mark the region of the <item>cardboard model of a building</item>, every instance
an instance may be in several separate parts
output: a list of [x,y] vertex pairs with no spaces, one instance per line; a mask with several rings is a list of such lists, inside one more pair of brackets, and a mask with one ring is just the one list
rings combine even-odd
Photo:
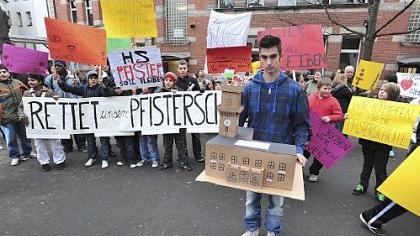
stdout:
[[263,189],[264,187],[280,189],[292,190],[296,166],[296,153],[295,146],[277,143],[253,141],[253,128],[248,128],[238,127],[239,115],[243,108],[241,106],[241,94],[244,86],[226,84],[222,86],[222,101],[218,108],[220,115],[220,122],[219,135],[206,143],[205,172],[207,176],[214,177],[227,182],[236,186],[241,186],[245,189]]
[[220,113],[220,118],[219,135],[223,135],[223,136],[235,138],[237,136],[238,132],[239,116],[243,109],[241,106],[241,97],[243,86],[239,85],[224,84],[221,88],[222,92],[222,102],[218,107],[219,115]]

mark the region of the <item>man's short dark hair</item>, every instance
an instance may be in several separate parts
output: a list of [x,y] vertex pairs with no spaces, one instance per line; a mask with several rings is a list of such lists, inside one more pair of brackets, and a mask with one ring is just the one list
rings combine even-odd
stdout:
[[188,64],[186,60],[182,59],[178,62],[178,67],[180,65],[184,65],[188,66]]
[[281,42],[280,38],[279,38],[275,36],[270,35],[266,35],[261,39],[259,43],[259,47],[260,49],[263,48],[267,49],[270,48],[275,47],[277,48],[280,55],[281,55],[282,51],[281,46]]
[[40,81],[42,83],[44,79],[45,78],[41,75],[31,73],[26,75],[28,76],[26,77],[30,78]]

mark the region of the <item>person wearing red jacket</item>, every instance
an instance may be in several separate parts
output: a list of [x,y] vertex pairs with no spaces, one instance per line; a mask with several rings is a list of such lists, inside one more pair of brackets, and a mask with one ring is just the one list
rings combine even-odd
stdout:
[[[308,98],[309,110],[316,113],[320,115],[323,122],[332,124],[333,125],[338,122],[342,121],[344,119],[341,107],[337,99],[331,95],[331,89],[332,83],[331,79],[327,78],[323,78],[317,82],[317,91],[312,94]],[[318,180],[320,170],[323,166],[315,157],[312,164],[310,167],[310,173],[309,182],[317,182]],[[306,149],[304,155],[308,158],[310,157],[310,153]]]

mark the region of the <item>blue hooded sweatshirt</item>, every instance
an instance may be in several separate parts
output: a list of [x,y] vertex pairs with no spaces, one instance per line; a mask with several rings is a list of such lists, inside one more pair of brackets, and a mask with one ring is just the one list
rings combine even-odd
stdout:
[[243,96],[244,111],[239,125],[242,126],[246,117],[248,117],[248,127],[254,128],[254,140],[280,143],[296,145],[296,152],[303,155],[304,146],[308,139],[308,135],[310,126],[309,120],[308,103],[304,92],[296,82],[288,78],[286,74],[281,73],[276,81],[266,84],[263,78],[263,72],[260,72],[245,86]]

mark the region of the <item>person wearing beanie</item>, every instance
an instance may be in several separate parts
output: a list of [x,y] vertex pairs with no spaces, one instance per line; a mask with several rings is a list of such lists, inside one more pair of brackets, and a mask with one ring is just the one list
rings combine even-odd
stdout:
[[[51,139],[36,138],[34,141],[37,154],[37,158],[41,166],[44,171],[51,171],[50,161],[50,157],[48,153],[47,143],[50,148],[50,150],[53,156],[53,160],[56,165],[58,170],[65,168],[65,162],[66,156],[62,145],[59,139]],[[39,75],[33,74],[28,74],[28,84],[30,89],[24,92],[23,97],[52,97],[58,100],[58,96],[54,92],[43,85],[43,77]],[[19,115],[22,121],[23,119],[27,125],[28,122],[28,117],[24,114],[23,109],[23,103],[20,104],[19,111]]]
[[[0,127],[4,134],[8,150],[8,154],[11,159],[11,165],[16,166],[21,161],[26,160],[34,156],[31,153],[32,149],[31,142],[28,138],[27,140],[25,125],[19,117],[19,106],[21,102],[23,90],[24,91],[28,89],[22,82],[11,78],[8,68],[4,65],[0,63]],[[20,142],[20,149],[18,143],[18,135]]]
[[[179,133],[163,134],[164,156],[159,170],[165,170],[173,167],[173,163],[172,159],[173,157],[173,145],[174,141],[177,149],[179,165],[180,168],[190,171],[192,170],[188,163],[187,152],[186,129],[179,129]],[[177,79],[177,75],[172,72],[167,72],[164,77],[163,87],[157,92],[175,92],[176,90],[175,86]]]
[[[59,75],[60,79],[70,86],[75,85],[80,85],[79,79],[71,74],[66,68],[66,62],[59,60],[55,60],[51,70],[52,73],[45,78],[44,83],[47,87],[53,91],[58,96],[62,98],[78,98],[78,96],[67,92],[63,91],[58,84],[53,78],[54,75]],[[87,152],[86,142],[86,138],[84,134],[75,134],[73,136],[79,150],[83,152]],[[64,147],[64,152],[69,152],[73,151],[73,141],[71,135],[69,139],[61,139],[61,142]]]
[[[66,81],[62,80],[62,77],[56,74],[53,78],[57,83],[63,91],[74,94],[80,96],[84,98],[93,97],[107,97],[112,96],[113,92],[111,88],[106,88],[103,84],[99,84],[99,76],[97,71],[93,70],[87,73],[86,76],[88,79],[88,85],[73,85],[71,86],[66,83]],[[91,167],[96,160],[98,152],[96,145],[96,139],[93,133],[86,135],[88,147],[88,159],[85,164],[86,167]],[[107,168],[108,164],[109,150],[110,150],[108,137],[100,137],[101,147],[100,152],[100,156],[102,159],[102,168]]]

